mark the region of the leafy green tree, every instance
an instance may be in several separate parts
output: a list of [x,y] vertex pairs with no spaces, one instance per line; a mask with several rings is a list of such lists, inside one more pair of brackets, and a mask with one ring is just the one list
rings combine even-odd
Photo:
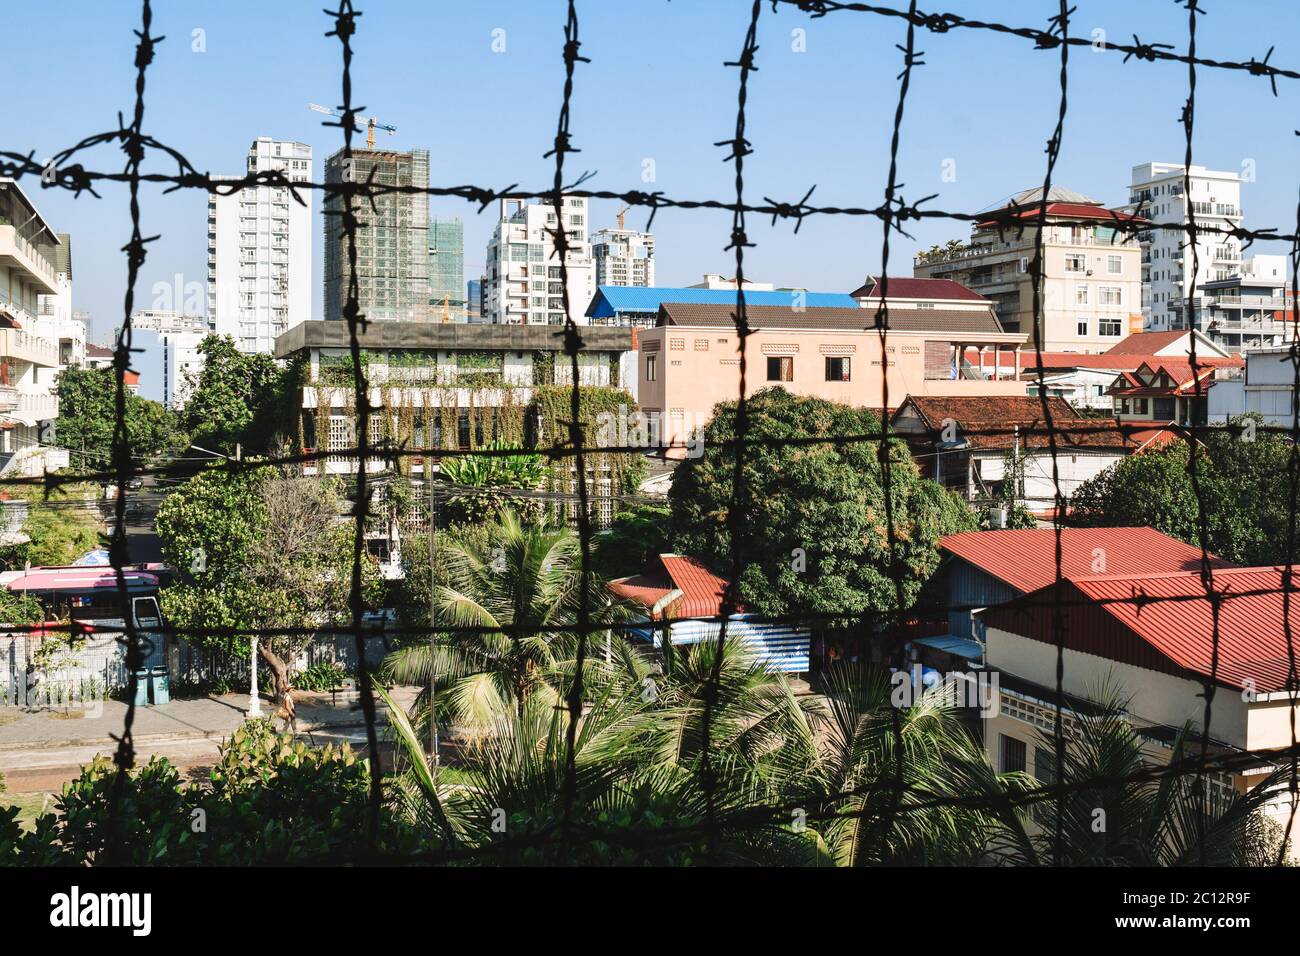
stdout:
[[261,353],[247,354],[239,351],[231,337],[212,334],[204,338],[197,348],[203,359],[201,371],[188,379],[189,394],[180,413],[181,421],[196,445],[233,456],[236,444],[242,444],[245,454],[272,453],[281,439],[296,433],[292,416],[295,405],[289,392],[298,379],[296,366],[281,368],[271,356]]
[[615,515],[609,527],[598,532],[594,539],[593,561],[595,569],[604,577],[611,579],[643,572],[656,555],[671,552],[670,536],[671,512],[667,507],[648,504],[633,504]]
[[[815,398],[797,397],[778,387],[758,391],[748,402],[750,444],[742,468],[736,541],[741,566],[740,599],[748,609],[764,614],[837,613],[848,615],[896,609],[895,569],[901,581],[904,605],[910,604],[938,563],[937,540],[945,534],[975,528],[975,518],[960,500],[931,481],[921,479],[905,444],[893,439],[889,445],[894,551],[891,560],[879,439],[880,421],[872,412]],[[687,460],[677,469],[669,496],[676,550],[695,556],[717,570],[728,570],[737,405],[727,401],[716,406],[706,432],[702,457]],[[823,439],[825,444],[762,445],[762,439]],[[853,435],[857,440],[835,443]]]
[[[1230,430],[1207,433],[1196,447],[1198,480],[1207,533],[1207,549],[1232,562],[1250,565],[1280,564],[1287,560],[1291,461],[1292,447],[1284,436],[1259,431],[1251,441]],[[1186,441],[1175,441],[1161,448],[1126,457],[1078,487],[1071,497],[1070,523],[1079,526],[1149,526],[1191,544],[1200,545],[1198,506],[1189,468],[1193,446]]]
[[[495,519],[503,509],[508,508],[528,523],[538,523],[546,514],[542,502],[511,494],[511,490],[533,491],[540,487],[549,470],[542,455],[522,452],[517,454],[501,455],[470,455],[447,457],[439,465],[439,476],[449,484],[476,489],[472,492],[454,493],[446,499],[444,520],[450,523],[478,524]],[[493,451],[509,451],[513,446],[503,440],[494,440],[483,447]]]
[[0,567],[10,570],[22,569],[29,561],[33,566],[60,566],[69,565],[86,552],[99,547],[101,539],[98,521],[80,509],[55,506],[32,500],[22,530],[29,538],[27,542],[0,547]]
[[[56,440],[59,446],[70,450],[75,458],[84,453],[88,467],[105,469],[111,466],[116,405],[116,373],[112,368],[92,369],[70,368],[60,372],[55,389],[59,402],[59,416],[56,423]],[[132,456],[139,458],[162,454],[187,445],[173,415],[159,403],[128,393],[126,397],[126,421]]]
[[[336,480],[294,477],[274,470],[236,471],[214,466],[193,477],[164,500],[158,511],[156,526],[166,559],[182,570],[186,579],[161,593],[163,610],[179,626],[198,629],[327,628],[350,622],[349,600],[354,545],[350,525],[337,519],[345,510]],[[275,694],[283,700],[292,693],[290,668],[306,638],[299,635],[261,635],[258,654],[271,670]],[[362,552],[363,603],[372,609],[381,597],[383,587],[375,560]],[[220,636],[195,638],[197,642],[247,654],[247,637]]]

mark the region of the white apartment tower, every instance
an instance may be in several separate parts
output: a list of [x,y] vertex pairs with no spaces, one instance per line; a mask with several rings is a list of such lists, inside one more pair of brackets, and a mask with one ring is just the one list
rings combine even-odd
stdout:
[[[210,330],[232,337],[241,352],[273,352],[275,338],[294,325],[311,317],[311,232],[313,191],[301,190],[302,205],[282,186],[260,185],[242,188],[229,195],[210,195],[208,209],[208,305]],[[310,145],[258,136],[247,153],[247,174],[279,170],[291,181],[311,181],[313,156]]]
[[[500,218],[488,246],[483,291],[485,320],[497,324],[565,324],[562,274],[553,236],[557,226],[554,206],[549,203],[526,203],[520,200],[502,200]],[[595,294],[595,268],[587,235],[588,198],[564,196],[562,203],[563,223],[569,246],[567,265],[569,307],[576,323],[586,324],[585,311]]]
[[156,333],[163,350],[164,402],[167,408],[180,408],[188,396],[192,380],[196,381],[202,370],[204,359],[198,348],[208,331],[206,321],[203,316],[163,310],[144,310],[132,314],[132,330]]
[[655,285],[655,238],[651,233],[619,229],[601,229],[592,235],[591,242],[595,268],[596,285],[651,287]]
[[[1226,279],[1238,271],[1242,262],[1240,241],[1230,236],[1211,234],[1197,235],[1196,251],[1199,267],[1197,274],[1192,274],[1193,252],[1185,232],[1158,228],[1142,233],[1143,311],[1146,329],[1160,331],[1176,328],[1183,322],[1181,304],[1205,283]],[[1202,166],[1192,165],[1189,172],[1183,164],[1150,162],[1132,168],[1129,212],[1139,212],[1155,225],[1186,226],[1193,215],[1198,226],[1228,228],[1241,225],[1241,178],[1238,172],[1209,170]]]

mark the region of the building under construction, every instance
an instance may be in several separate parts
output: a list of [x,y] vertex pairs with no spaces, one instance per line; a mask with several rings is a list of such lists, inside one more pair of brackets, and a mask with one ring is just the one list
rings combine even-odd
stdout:
[[[396,151],[355,149],[349,159],[341,149],[326,159],[325,180],[328,185],[347,182],[370,183],[374,187],[409,187],[414,191],[371,194],[354,202],[360,227],[356,232],[356,260],[359,308],[365,319],[383,321],[427,321],[430,317],[428,196],[429,155],[427,150]],[[350,271],[348,245],[342,240],[344,197],[329,194],[324,202],[324,315],[327,320],[341,320],[349,294]]]

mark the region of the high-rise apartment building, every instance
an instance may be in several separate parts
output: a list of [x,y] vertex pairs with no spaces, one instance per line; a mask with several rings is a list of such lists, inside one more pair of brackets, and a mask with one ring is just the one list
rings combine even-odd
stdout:
[[466,287],[464,277],[464,233],[462,220],[458,217],[450,219],[430,219],[428,230],[429,282],[429,304],[435,321],[466,321]]
[[[302,205],[283,186],[260,185],[239,189],[228,195],[210,195],[208,207],[208,297],[209,327],[219,334],[231,336],[241,352],[272,352],[275,338],[289,327],[310,317],[312,255],[310,230],[313,190],[301,190]],[[312,180],[312,147],[299,143],[258,137],[247,150],[246,173],[280,171],[290,181]]]
[[467,316],[470,321],[480,321],[483,317],[483,283],[481,279],[467,281],[466,288]]
[[[1143,311],[1147,329],[1161,331],[1177,328],[1175,321],[1186,322],[1176,304],[1194,294],[1205,283],[1228,279],[1242,264],[1241,242],[1230,236],[1198,233],[1196,245],[1197,275],[1192,275],[1193,251],[1186,231],[1158,228],[1142,233]],[[1194,164],[1189,171],[1183,164],[1151,162],[1132,167],[1129,212],[1138,211],[1154,225],[1186,226],[1195,217],[1196,225],[1213,228],[1232,228],[1242,224],[1241,177],[1237,172],[1211,170]]]
[[1039,213],[1045,217],[1039,315],[1044,350],[1104,353],[1129,333],[1141,330],[1141,251],[1138,240],[1121,226],[1132,222],[1130,213],[1108,209],[1101,202],[1060,186],[1052,186],[1044,211],[1041,187],[1026,190],[993,207],[987,220],[974,222],[969,241],[954,240],[915,255],[912,273],[917,277],[952,279],[991,300],[1004,330],[1025,333],[1030,347],[1034,344],[1034,302],[1031,265],[1035,256]]
[[[487,249],[484,289],[484,313],[486,321],[498,324],[565,324],[563,274],[553,238],[558,225],[554,206],[549,203],[526,203],[520,200],[503,200],[500,207],[500,217]],[[585,311],[595,294],[595,270],[587,234],[587,198],[566,196],[562,200],[563,226],[568,243],[567,268],[569,308],[576,322],[586,324]]]
[[[367,197],[354,203],[360,227],[355,232],[357,296],[360,313],[369,321],[428,321],[430,315],[428,195],[423,192],[395,192]],[[353,182],[427,190],[429,178],[429,152],[420,148],[406,152],[358,148],[349,159],[341,149],[325,161],[326,184]],[[341,211],[346,207],[342,196],[328,196],[324,203],[324,319],[341,321],[350,295],[351,271],[349,243],[344,239]]]
[[208,333],[207,322],[203,317],[171,311],[143,310],[132,314],[132,330],[156,333],[163,350],[164,404],[169,408],[177,408],[184,404],[193,381],[197,380],[203,368],[203,356],[197,347]]
[[655,285],[655,238],[651,233],[620,229],[602,229],[591,236],[592,253],[594,258],[597,286],[608,285],[618,286],[651,287]]

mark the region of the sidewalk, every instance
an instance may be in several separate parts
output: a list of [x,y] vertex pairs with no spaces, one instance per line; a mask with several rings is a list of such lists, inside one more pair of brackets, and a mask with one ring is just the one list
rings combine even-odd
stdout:
[[[7,788],[15,793],[55,789],[72,778],[97,754],[112,755],[124,725],[127,704],[111,700],[103,702],[101,713],[0,709],[0,771],[5,774]],[[224,696],[172,701],[164,706],[136,707],[132,730],[137,765],[146,763],[151,755],[165,756],[183,770],[201,770],[216,761],[219,744],[245,721],[249,695],[232,694]],[[302,693],[296,693],[298,735],[318,744],[349,742],[356,746],[365,744],[365,721],[355,696]],[[408,706],[418,690],[398,686],[392,693],[400,706]],[[267,718],[274,714],[274,707],[264,697],[261,708]],[[380,724],[385,723],[384,707],[376,700]]]

